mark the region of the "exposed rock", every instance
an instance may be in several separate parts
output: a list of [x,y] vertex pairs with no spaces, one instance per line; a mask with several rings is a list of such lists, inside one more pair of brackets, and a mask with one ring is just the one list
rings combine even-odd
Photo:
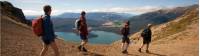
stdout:
[[27,20],[26,19],[23,12],[22,13],[22,9],[15,7],[9,2],[7,1],[0,1],[1,7],[0,11],[1,9],[1,16],[6,16],[10,17],[14,20],[18,22],[21,22],[26,24],[31,25],[31,21]]

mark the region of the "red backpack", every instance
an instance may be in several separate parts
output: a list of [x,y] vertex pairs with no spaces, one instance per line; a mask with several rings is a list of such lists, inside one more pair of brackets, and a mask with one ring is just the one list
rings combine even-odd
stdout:
[[42,16],[35,18],[32,22],[32,31],[33,31],[35,35],[40,36],[43,34],[42,24],[43,18]]

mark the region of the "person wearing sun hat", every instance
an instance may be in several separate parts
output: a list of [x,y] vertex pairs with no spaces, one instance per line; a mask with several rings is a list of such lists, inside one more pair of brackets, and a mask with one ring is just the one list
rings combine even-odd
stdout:
[[141,32],[141,36],[143,39],[143,43],[141,47],[140,47],[138,51],[141,52],[143,51],[141,51],[144,45],[146,45],[146,52],[149,53],[149,45],[151,41],[152,36],[151,38],[152,34],[151,27],[154,25],[151,24],[147,24],[147,28],[143,30],[142,34]]

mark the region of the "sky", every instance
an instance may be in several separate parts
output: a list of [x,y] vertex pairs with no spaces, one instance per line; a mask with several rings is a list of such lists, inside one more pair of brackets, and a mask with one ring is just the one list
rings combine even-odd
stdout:
[[11,2],[14,6],[22,9],[25,15],[39,15],[43,14],[43,6],[46,5],[51,5],[52,7],[52,15],[57,15],[61,14],[65,12],[73,12],[78,13],[84,10],[84,11],[89,12],[112,12],[127,13],[136,14],[140,14],[157,10],[165,8],[171,8],[181,6],[187,6],[200,3],[199,2],[199,0],[0,0],[3,1],[7,1]]

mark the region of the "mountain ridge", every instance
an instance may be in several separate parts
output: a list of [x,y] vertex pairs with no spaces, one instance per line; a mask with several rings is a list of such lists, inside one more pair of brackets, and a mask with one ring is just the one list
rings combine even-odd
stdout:
[[171,9],[163,9],[156,11],[145,13],[138,16],[135,16],[129,19],[131,20],[128,21],[131,21],[131,27],[132,27],[136,30],[131,30],[132,33],[134,33],[140,30],[145,26],[150,23],[151,24],[157,25],[168,22],[169,21],[173,20],[177,17],[181,16],[182,15],[188,10],[192,9],[193,8],[198,8],[198,5],[194,4],[196,5],[192,5],[184,7],[178,7]]

